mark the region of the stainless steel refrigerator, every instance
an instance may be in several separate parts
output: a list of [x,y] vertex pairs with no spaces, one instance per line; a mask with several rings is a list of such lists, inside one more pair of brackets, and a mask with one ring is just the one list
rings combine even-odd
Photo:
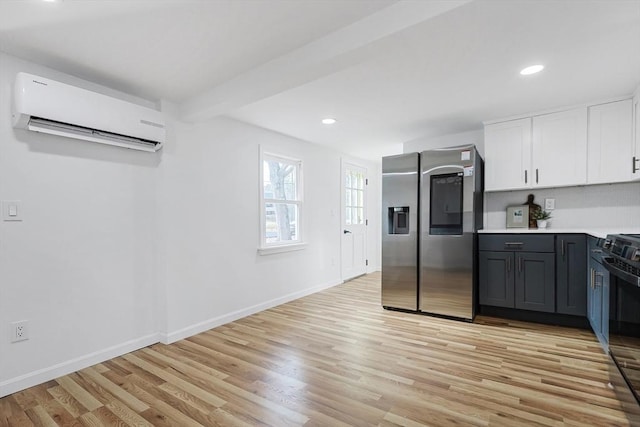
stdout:
[[415,311],[473,321],[476,302],[477,264],[475,247],[477,240],[477,232],[483,226],[483,162],[474,146],[461,146],[387,157],[383,158],[382,215],[382,304],[385,308]]

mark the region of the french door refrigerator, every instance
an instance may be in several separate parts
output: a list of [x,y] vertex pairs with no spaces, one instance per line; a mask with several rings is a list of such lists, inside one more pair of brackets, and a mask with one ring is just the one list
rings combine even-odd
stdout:
[[382,198],[383,202],[382,251],[382,304],[385,308],[407,310],[468,320],[473,320],[475,314],[477,273],[476,251],[477,231],[482,228],[483,208],[483,163],[474,146],[462,146],[387,157],[383,158]]

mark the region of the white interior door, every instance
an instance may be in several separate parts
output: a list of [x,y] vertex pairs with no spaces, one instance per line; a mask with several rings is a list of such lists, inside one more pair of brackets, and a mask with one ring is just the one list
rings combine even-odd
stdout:
[[366,214],[366,197],[368,181],[366,168],[344,162],[342,162],[342,185],[341,220],[342,224],[341,235],[341,270],[342,280],[347,280],[366,273],[366,267],[368,263],[366,256],[366,229],[368,222]]

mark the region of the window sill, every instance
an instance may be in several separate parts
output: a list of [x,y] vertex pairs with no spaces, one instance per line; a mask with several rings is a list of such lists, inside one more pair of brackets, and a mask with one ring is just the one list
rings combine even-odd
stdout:
[[264,247],[258,248],[258,255],[268,255],[287,252],[302,250],[307,247],[307,243],[295,243],[297,244],[282,245],[278,246]]

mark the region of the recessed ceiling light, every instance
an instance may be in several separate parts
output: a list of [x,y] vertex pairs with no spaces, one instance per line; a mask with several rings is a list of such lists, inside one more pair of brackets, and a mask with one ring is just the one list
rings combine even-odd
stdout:
[[529,75],[537,73],[543,70],[545,66],[541,65],[533,65],[528,67],[527,67],[520,71],[521,76],[522,75]]
[[328,125],[330,125],[336,123],[337,120],[333,118],[324,118],[326,119],[322,119],[322,123]]

